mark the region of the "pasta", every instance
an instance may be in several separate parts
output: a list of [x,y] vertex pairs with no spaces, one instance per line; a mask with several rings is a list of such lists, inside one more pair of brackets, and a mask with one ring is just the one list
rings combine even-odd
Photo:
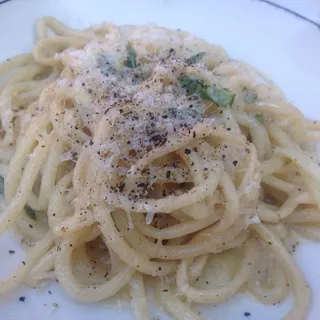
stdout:
[[275,304],[293,293],[294,305],[284,319],[306,319],[308,312],[311,293],[304,277],[289,253],[288,239],[298,235],[314,240],[320,240],[320,172],[313,143],[320,139],[319,122],[305,119],[301,112],[288,101],[276,85],[250,66],[229,58],[223,49],[180,30],[175,31],[155,26],[116,26],[104,23],[84,30],[71,29],[52,17],[43,17],[36,25],[37,41],[31,54],[23,54],[0,63],[0,174],[6,206],[0,217],[0,235],[13,226],[31,245],[23,262],[0,283],[0,293],[4,294],[23,282],[33,287],[54,277],[71,297],[83,302],[102,301],[125,289],[130,293],[133,312],[136,319],[150,319],[146,284],[151,283],[156,301],[175,319],[203,319],[192,307],[193,303],[216,303],[227,300],[241,290],[246,290],[264,304]]

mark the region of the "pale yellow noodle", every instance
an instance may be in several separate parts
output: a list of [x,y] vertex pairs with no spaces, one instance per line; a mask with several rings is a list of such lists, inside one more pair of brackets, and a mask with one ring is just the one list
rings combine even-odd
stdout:
[[135,226],[143,235],[157,239],[172,239],[196,232],[200,230],[209,226],[217,221],[218,217],[213,214],[211,216],[204,218],[200,220],[191,220],[174,225],[162,229],[158,229],[150,225],[145,224],[145,217],[139,214],[135,214],[133,220]]
[[[157,302],[174,318],[180,320],[202,320],[191,303],[218,303],[246,290],[264,304],[275,304],[285,299],[291,288],[294,304],[284,320],[303,320],[307,318],[310,301],[310,291],[302,273],[296,266],[288,250],[291,234],[298,234],[308,239],[320,241],[320,171],[313,142],[320,140],[320,123],[305,118],[297,108],[287,101],[281,90],[270,80],[247,64],[228,58],[224,50],[187,33],[154,26],[116,26],[104,23],[81,30],[71,28],[52,17],[43,17],[36,25],[37,41],[31,54],[19,55],[0,64],[0,172],[4,179],[4,211],[0,217],[0,235],[14,225],[26,243],[33,245],[26,257],[10,275],[0,281],[0,293],[5,294],[23,282],[34,287],[45,280],[56,278],[67,293],[75,299],[84,302],[102,301],[124,290],[130,291],[132,308],[136,319],[150,320],[147,284],[151,283]],[[227,282],[203,288],[200,281],[223,256],[223,278],[230,271]]]
[[294,305],[290,312],[282,319],[288,320],[303,319],[310,302],[310,290],[301,271],[297,268],[292,260],[292,258],[280,241],[268,227],[262,224],[256,224],[251,226],[251,227],[261,238],[269,248],[277,257],[280,264],[283,268],[288,278],[290,286],[294,293]]
[[203,290],[190,286],[188,279],[187,271],[188,267],[188,263],[186,260],[182,260],[177,272],[177,284],[179,291],[183,293],[188,299],[194,302],[203,303],[215,303],[223,301],[227,299],[238,291],[243,284],[247,281],[249,277],[256,259],[256,246],[254,246],[253,241],[249,240],[245,247],[245,255],[241,263],[240,270],[236,274],[234,278],[225,286],[212,289]]
[[100,285],[99,284],[87,286],[76,279],[72,271],[72,253],[77,242],[70,240],[63,240],[59,246],[59,250],[55,262],[56,275],[59,282],[70,295],[78,300],[87,302],[100,301],[114,295],[130,281],[136,271],[128,266],[123,265],[116,275],[108,280],[108,281]]
[[147,304],[147,298],[145,290],[144,285],[143,277],[141,273],[137,272],[134,276],[131,282],[130,287],[131,299],[131,303],[136,320],[146,320],[150,319],[150,317]]
[[36,148],[32,154],[33,158],[29,160],[24,171],[22,175],[20,184],[17,190],[17,193],[1,216],[0,219],[0,234],[3,234],[9,226],[10,226],[18,219],[19,215],[27,201],[31,193],[33,184],[47,155],[48,149],[47,145],[40,143]]
[[159,297],[160,305],[171,315],[176,319],[179,320],[202,320],[203,318],[193,311],[191,309],[187,304],[182,302],[169,291],[169,286],[163,285],[159,284],[157,289]]
[[110,249],[117,253],[120,258],[130,266],[138,271],[154,276],[157,275],[165,275],[174,271],[176,266],[176,264],[172,262],[155,262],[151,261],[145,254],[139,253],[134,250],[124,241],[122,236],[116,228],[113,220],[110,213],[107,213],[105,208],[97,207],[94,213],[100,229],[104,237],[105,242]]

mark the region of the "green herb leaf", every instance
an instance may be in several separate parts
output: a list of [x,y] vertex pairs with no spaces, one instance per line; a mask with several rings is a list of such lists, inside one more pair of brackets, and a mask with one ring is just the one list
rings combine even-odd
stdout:
[[4,194],[4,179],[1,175],[0,178],[0,194]]
[[186,76],[182,78],[181,77],[180,82],[182,88],[186,89],[187,95],[191,95],[197,92],[204,86],[202,82],[200,80]]
[[135,49],[133,48],[131,44],[127,44],[126,46],[127,54],[127,58],[125,63],[127,67],[132,68],[136,68],[137,66],[136,58],[137,56]]
[[255,102],[257,98],[258,97],[256,92],[254,90],[247,88],[243,88],[243,90],[242,90],[244,94],[244,100],[247,104],[251,104]]
[[222,107],[231,106],[233,103],[235,98],[235,94],[228,89],[219,88],[215,86],[210,86],[203,84],[200,80],[186,76],[180,80],[181,87],[187,90],[187,95],[191,95],[195,93],[199,94],[202,99],[211,101]]
[[214,86],[204,86],[198,90],[198,92],[201,98],[207,100],[211,101],[215,103],[219,106],[224,107],[231,106],[233,103],[235,98],[235,94],[233,93],[228,89],[219,88]]
[[192,56],[186,60],[186,63],[189,65],[194,64],[198,62],[205,56],[205,52],[199,52],[199,53]]
[[263,125],[264,123],[264,118],[262,114],[256,114],[255,117],[258,122]]
[[35,211],[29,206],[27,205],[25,205],[24,210],[25,212],[29,217],[30,218],[36,221],[37,219]]

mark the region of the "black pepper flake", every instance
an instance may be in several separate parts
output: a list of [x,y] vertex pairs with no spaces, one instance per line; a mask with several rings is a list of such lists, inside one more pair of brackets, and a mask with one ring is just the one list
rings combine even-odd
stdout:
[[169,179],[171,175],[171,171],[169,169],[166,173],[166,178]]
[[153,136],[150,139],[150,141],[153,141],[156,145],[157,146],[165,144],[167,141],[167,137],[159,134],[157,134]]
[[119,191],[122,192],[123,192],[125,185],[125,184],[123,181],[119,186]]
[[193,138],[196,138],[196,133],[197,132],[193,131]]
[[49,290],[48,291],[48,292],[51,296],[52,292]]
[[90,87],[88,90],[89,95],[90,94],[92,93],[92,89]]
[[244,316],[247,317],[251,316],[251,313],[247,312],[246,313],[245,311]]
[[22,261],[22,264],[25,265],[26,264],[25,261]]
[[13,250],[9,250],[9,254],[14,254],[16,252]]
[[30,228],[34,228],[33,227],[30,223],[29,226]]
[[191,150],[187,148],[185,150],[185,154],[187,154],[187,155],[191,153]]
[[141,188],[145,190],[148,188],[148,183],[140,183],[136,186],[139,188]]
[[21,296],[20,298],[19,296],[19,301],[24,302],[26,298],[25,296]]
[[237,160],[236,160],[232,162],[234,166],[236,166],[238,162]]
[[198,150],[197,147],[194,147],[193,150],[195,152],[199,151]]

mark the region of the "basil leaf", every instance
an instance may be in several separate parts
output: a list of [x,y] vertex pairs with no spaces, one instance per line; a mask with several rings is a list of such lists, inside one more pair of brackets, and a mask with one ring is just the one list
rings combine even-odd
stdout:
[[191,95],[197,92],[204,86],[200,80],[186,76],[182,78],[181,77],[180,82],[182,88],[186,89],[187,95]]
[[199,94],[202,99],[211,101],[222,107],[231,106],[233,103],[235,98],[235,94],[228,89],[220,88],[213,86],[204,85],[200,80],[185,76],[180,81],[181,87],[187,90],[187,95],[191,95],[195,93]]
[[186,60],[186,63],[189,65],[194,64],[198,62],[205,56],[205,52],[199,52],[199,53],[192,56]]
[[242,90],[244,94],[244,100],[247,104],[251,104],[255,102],[258,97],[256,92],[254,90],[247,88],[243,88],[243,90]]
[[24,210],[28,217],[36,221],[37,220],[35,211],[29,206],[27,205],[25,205]]
[[264,123],[264,118],[262,114],[257,114],[256,113],[255,118],[259,123],[263,125]]
[[235,94],[233,93],[228,89],[219,88],[214,86],[204,86],[198,90],[198,92],[201,98],[207,100],[211,101],[215,103],[219,106],[224,107],[231,106],[233,103],[235,98]]
[[127,54],[127,58],[125,64],[127,67],[132,68],[136,68],[137,66],[136,58],[137,56],[135,49],[133,48],[131,44],[127,44],[126,46]]
[[0,178],[0,194],[4,194],[4,179],[1,175]]

